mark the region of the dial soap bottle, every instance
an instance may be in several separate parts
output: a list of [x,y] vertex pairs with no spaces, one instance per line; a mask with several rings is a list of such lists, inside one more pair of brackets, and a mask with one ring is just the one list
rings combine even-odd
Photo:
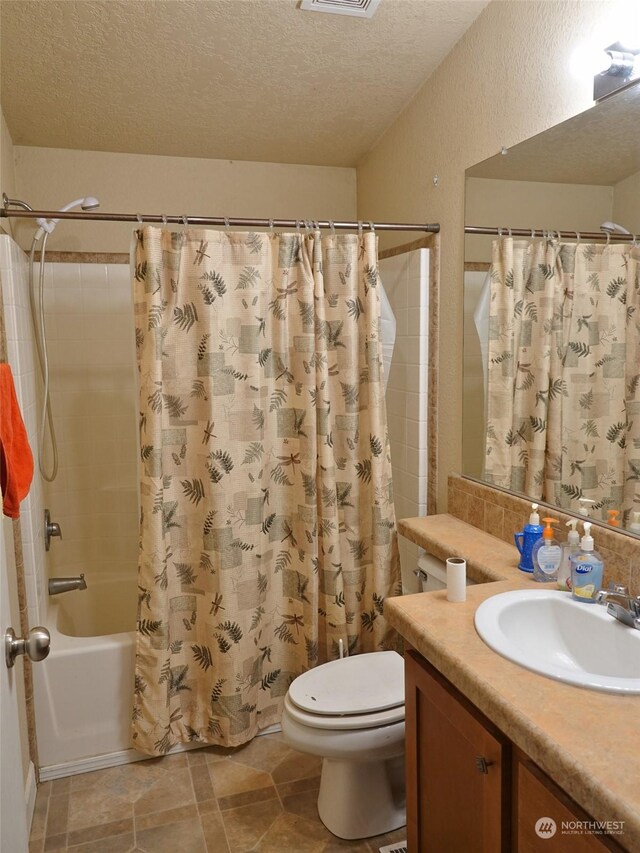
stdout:
[[532,551],[533,571],[534,579],[538,582],[556,582],[562,557],[562,550],[554,535],[552,523],[557,523],[557,519],[549,518],[543,518],[545,526],[542,535],[535,544]]
[[532,573],[534,569],[532,559],[532,554],[533,548],[542,535],[543,529],[540,523],[540,518],[537,511],[538,507],[537,502],[531,505],[532,511],[530,515],[529,522],[521,531],[514,534],[514,540],[520,554],[520,559],[518,565],[519,569],[528,573]]
[[590,533],[592,526],[590,522],[584,522],[585,535],[581,538],[580,549],[570,556],[571,572],[571,590],[573,599],[587,603],[594,603],[597,591],[602,588],[603,568],[603,562],[599,553],[594,550],[594,541]]

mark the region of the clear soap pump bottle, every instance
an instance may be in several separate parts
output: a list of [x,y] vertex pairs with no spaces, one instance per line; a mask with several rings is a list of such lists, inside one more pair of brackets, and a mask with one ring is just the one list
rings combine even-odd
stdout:
[[578,519],[570,519],[565,525],[570,528],[568,535],[567,541],[561,544],[562,552],[562,556],[560,566],[558,572],[557,583],[558,589],[566,591],[571,589],[571,573],[570,556],[579,550],[580,538],[577,528],[579,521]]
[[552,524],[557,523],[557,519],[551,518],[543,518],[545,526],[542,535],[535,544],[532,553],[534,580],[538,582],[556,582],[562,557],[562,550],[554,535]]

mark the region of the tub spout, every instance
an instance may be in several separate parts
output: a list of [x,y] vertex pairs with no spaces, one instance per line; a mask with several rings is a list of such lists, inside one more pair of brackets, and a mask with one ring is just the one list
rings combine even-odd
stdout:
[[85,579],[84,572],[77,577],[62,577],[49,579],[48,586],[49,595],[54,595],[74,590],[84,590],[88,588]]

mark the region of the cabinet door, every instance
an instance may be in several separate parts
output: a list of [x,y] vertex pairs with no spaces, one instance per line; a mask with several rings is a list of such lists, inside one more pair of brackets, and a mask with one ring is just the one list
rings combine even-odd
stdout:
[[[517,853],[538,853],[542,850],[547,853],[603,853],[607,850],[622,850],[612,838],[605,838],[592,834],[569,834],[578,821],[589,821],[589,816],[563,792],[531,761],[522,755],[515,761],[514,784],[514,798],[515,802],[514,829]],[[541,827],[538,822],[543,818],[548,818]],[[563,822],[568,825],[564,832],[562,826]]]
[[509,850],[510,750],[509,741],[435,670],[412,650],[405,655],[406,709],[407,825],[409,853],[441,853],[445,851],[471,853],[498,853]]

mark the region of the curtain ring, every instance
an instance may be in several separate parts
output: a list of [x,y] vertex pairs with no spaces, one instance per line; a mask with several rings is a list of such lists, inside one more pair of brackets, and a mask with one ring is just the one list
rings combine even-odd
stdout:
[[637,248],[640,244],[638,238],[636,234],[632,234],[632,242],[631,244],[632,248]]
[[581,241],[581,239],[580,232],[576,231],[575,233],[576,237],[576,241],[577,241],[576,245],[579,246]]
[[185,228],[188,227],[188,217],[185,215],[184,215],[180,218],[182,219],[182,223]]
[[535,237],[535,230],[533,227],[531,230],[531,239],[534,239]]
[[331,232],[331,234],[334,238],[336,236],[336,232],[334,222],[331,220],[329,220],[329,224]]
[[230,222],[228,217],[224,217],[225,229],[228,230],[230,226]]
[[363,222],[359,220],[357,224],[358,230],[358,238],[362,240],[363,232]]
[[375,234],[374,222],[370,221],[368,223],[371,233]]
[[507,230],[509,238],[512,238],[512,230],[509,226],[507,229]]
[[501,239],[503,236],[503,231],[502,227],[498,227],[497,230],[498,235]]
[[295,225],[296,231],[299,235],[300,232],[300,229],[301,221],[297,219],[295,221]]
[[274,228],[274,221],[271,217],[269,220],[269,232],[271,237],[275,237]]
[[610,240],[611,234],[608,230],[606,233],[607,234],[606,247],[607,248],[608,248],[610,244]]
[[137,212],[136,216],[137,220],[140,225],[143,225],[143,219],[141,214]]
[[319,232],[321,230],[320,226],[320,222],[316,220],[314,223],[314,226],[315,230]]
[[164,214],[162,214],[162,220],[163,226],[167,227],[167,216]]

